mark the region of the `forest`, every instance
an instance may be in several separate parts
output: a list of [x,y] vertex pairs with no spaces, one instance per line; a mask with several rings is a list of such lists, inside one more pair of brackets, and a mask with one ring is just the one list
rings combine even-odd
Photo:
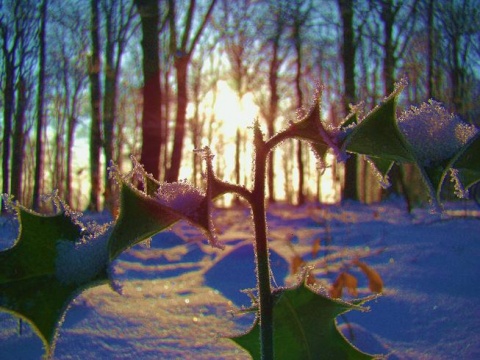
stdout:
[[[134,156],[155,179],[168,182],[187,181],[197,186],[202,183],[204,165],[193,150],[209,145],[214,155],[215,172],[222,179],[249,186],[254,119],[258,120],[264,133],[271,136],[302,114],[320,96],[322,122],[337,126],[354,107],[368,110],[393,91],[396,82],[404,79],[409,82],[400,99],[399,112],[433,98],[467,123],[480,126],[480,0],[245,0],[233,1],[221,0],[3,0],[0,5],[1,125],[2,193],[9,194],[23,205],[40,210],[44,194],[55,193],[74,209],[97,211],[114,209],[118,190],[108,175],[112,163],[125,171],[131,166],[129,156]],[[421,201],[420,178],[413,166],[404,165],[391,172],[392,187],[384,191],[374,180],[376,175],[362,157],[352,156],[343,165],[326,156],[326,167],[319,169],[319,161],[299,141],[290,140],[268,158],[268,200],[301,204],[310,201],[358,200],[369,203],[392,194],[404,194],[410,202]]]

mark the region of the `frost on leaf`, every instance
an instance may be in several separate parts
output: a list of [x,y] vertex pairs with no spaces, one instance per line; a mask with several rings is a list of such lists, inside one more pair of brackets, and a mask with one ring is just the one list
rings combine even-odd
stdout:
[[166,229],[179,220],[186,220],[204,230],[212,246],[223,247],[217,241],[211,216],[212,200],[208,187],[205,194],[186,182],[168,183],[161,183],[145,172],[144,168],[132,157],[133,170],[126,174],[121,174],[119,170],[115,165],[111,165],[111,176],[116,179],[120,187],[120,207],[118,219],[112,231],[109,243],[109,250],[110,258],[113,259],[126,249]]
[[53,352],[57,331],[63,321],[64,315],[72,299],[85,289],[103,283],[107,282],[107,273],[108,259],[103,255],[96,259],[93,267],[89,268],[91,257],[96,258],[91,251],[79,252],[75,250],[75,246],[80,243],[85,229],[77,220],[67,216],[65,212],[49,216],[41,215],[17,206],[20,229],[18,237],[13,247],[0,252],[0,310],[9,312],[28,321],[44,343],[47,359]]
[[372,158],[382,159],[382,174],[384,169],[389,169],[391,162],[411,162],[415,160],[411,150],[404,137],[398,128],[396,116],[396,104],[398,95],[402,88],[399,86],[385,101],[376,107],[365,116],[348,134],[343,142],[342,147],[348,152],[365,155]]
[[56,247],[58,255],[55,261],[55,270],[56,278],[63,284],[67,285],[74,284],[78,285],[86,282],[92,279],[99,273],[104,270],[108,260],[108,251],[107,242],[108,238],[105,234],[99,236],[74,243],[74,242],[60,239],[57,243]]
[[459,172],[457,169],[452,168],[450,171],[451,180],[454,184],[454,192],[457,197],[462,198],[468,198],[469,196],[469,192],[464,186],[461,181],[459,177]]
[[321,106],[321,91],[318,90],[313,104],[308,111],[299,111],[297,118],[300,120],[291,124],[289,129],[293,137],[305,140],[309,142],[314,153],[318,160],[322,159],[330,148],[336,157],[338,161],[345,161],[347,157],[344,151],[340,148],[340,144],[344,136],[343,130],[338,127],[332,126],[323,122],[321,118],[320,110]]
[[419,107],[412,107],[399,118],[398,123],[400,129],[411,145],[420,163],[424,166],[433,166],[451,158],[479,131],[474,126],[466,124],[457,116],[447,111],[440,103],[430,99],[428,103],[424,103]]
[[192,213],[195,209],[199,208],[202,202],[205,198],[205,195],[200,190],[185,182],[175,182],[173,183],[166,183],[160,184],[156,194],[155,199],[162,204],[175,210],[183,214],[187,214]]
[[[335,317],[354,309],[362,311],[368,310],[358,305],[368,300],[361,300],[354,304],[332,299],[322,294],[315,292],[303,283],[299,287],[283,290],[276,299],[273,310],[273,336],[274,356],[276,360],[299,359],[371,359],[376,357],[367,354],[354,347],[338,330]],[[258,318],[253,327],[246,333],[240,336],[231,339],[249,352],[253,359],[261,359],[260,328]]]

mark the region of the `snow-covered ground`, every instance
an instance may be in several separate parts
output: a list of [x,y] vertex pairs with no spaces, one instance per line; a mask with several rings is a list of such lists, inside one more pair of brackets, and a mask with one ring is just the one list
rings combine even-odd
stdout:
[[[359,279],[360,296],[370,295],[365,276],[352,265],[353,260],[360,259],[376,270],[381,276],[385,285],[384,294],[369,303],[370,313],[350,312],[338,319],[339,325],[360,349],[367,352],[389,354],[391,359],[480,359],[480,283],[476,277],[480,275],[480,210],[468,202],[448,206],[445,215],[431,214],[425,208],[408,215],[400,201],[367,206],[356,204],[295,207],[278,204],[269,210],[268,216],[274,280],[277,285],[292,284],[298,279],[290,274],[290,261],[296,253],[313,267],[319,285],[329,287],[341,270],[347,269]],[[240,305],[250,305],[249,295],[238,291],[255,286],[252,234],[248,209],[217,210],[215,224],[226,247],[224,251],[211,248],[199,231],[183,222],[156,236],[149,246],[139,245],[124,253],[115,263],[115,275],[123,287],[123,296],[105,286],[96,287],[79,296],[72,305],[59,332],[54,359],[249,359],[249,355],[223,336],[237,334],[248,329],[254,319],[234,313]],[[41,359],[42,343],[25,323],[19,332],[19,321],[7,313],[0,313],[0,359]],[[12,222],[4,221],[0,231],[0,248],[9,246],[15,236]]]

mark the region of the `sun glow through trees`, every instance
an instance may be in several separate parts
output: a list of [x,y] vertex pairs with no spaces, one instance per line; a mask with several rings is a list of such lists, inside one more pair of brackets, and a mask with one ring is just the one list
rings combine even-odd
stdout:
[[[240,161],[240,185],[251,186],[251,175],[253,156],[253,141],[252,124],[259,119],[262,130],[266,135],[266,127],[252,93],[243,94],[241,98],[229,85],[226,81],[219,81],[216,86],[216,92],[208,94],[202,101],[201,109],[214,124],[205,123],[206,127],[210,126],[214,129],[211,137],[203,136],[201,146],[209,146],[216,156],[215,162],[218,175],[225,180],[235,182],[235,159],[237,148],[237,139],[239,135]],[[292,168],[290,176],[285,176],[283,167],[284,157],[295,158],[295,153],[290,154],[288,147],[282,146],[275,149],[275,197],[283,201],[286,197],[286,182],[289,181],[291,188],[295,189],[298,181],[296,168]],[[315,171],[322,172],[320,180],[320,187],[321,201],[330,203],[337,201],[338,191],[333,180],[334,175],[330,166],[334,160],[332,156],[327,156],[326,163],[327,169],[317,169],[317,162],[314,156],[307,156],[312,175]],[[306,185],[312,195],[316,192],[318,176],[311,176]],[[192,175],[190,162],[186,162],[181,171],[181,178],[189,180]],[[284,117],[277,119],[276,128],[280,129],[286,125],[286,121]],[[194,110],[191,106],[189,112],[192,117]],[[188,145],[185,150],[192,150]],[[226,199],[228,205],[230,199]]]

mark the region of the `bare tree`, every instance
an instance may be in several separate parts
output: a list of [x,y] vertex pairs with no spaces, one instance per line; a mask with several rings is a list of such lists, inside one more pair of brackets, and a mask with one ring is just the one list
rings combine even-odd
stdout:
[[[25,93],[27,77],[26,67],[35,62],[35,54],[36,30],[38,26],[38,19],[37,8],[34,3],[22,4],[17,1],[5,1],[2,5],[2,11],[0,15],[0,26],[1,58],[3,65],[2,81],[3,95],[3,138],[2,169],[2,192],[7,193],[12,193],[20,199],[22,195],[22,183],[23,161],[17,162],[18,158],[22,151],[26,134],[24,130],[26,103]],[[17,153],[13,153],[13,158],[16,162],[12,163],[12,139],[16,146],[20,146]],[[15,95],[15,87],[17,83],[17,97]],[[2,203],[2,212],[5,208]]]
[[[296,0],[289,3],[288,13],[289,23],[291,30],[291,39],[295,54],[294,63],[295,70],[294,83],[296,102],[296,107],[300,112],[305,104],[302,83],[304,61],[303,57],[306,43],[305,35],[311,19],[313,5],[311,0]],[[296,155],[298,171],[298,192],[297,201],[298,205],[302,205],[306,202],[305,193],[305,165],[303,155],[302,144],[298,140]]]
[[[192,54],[206,26],[217,0],[212,0],[207,4],[206,11],[201,15],[199,19],[195,19],[196,9],[197,4],[196,0],[190,0],[185,11],[185,22],[179,26],[177,22],[177,10],[178,4],[173,0],[168,0],[169,12],[170,52],[174,59],[174,65],[176,72],[177,100],[177,108],[172,152],[170,166],[166,175],[166,180],[170,182],[174,182],[178,180],[181,163],[185,133],[186,114],[188,103],[188,69],[192,56]],[[198,26],[195,31],[191,28],[198,22]]]
[[[211,43],[202,43],[200,47],[197,55],[192,61],[191,91],[192,95],[193,115],[189,121],[190,125],[189,127],[193,149],[199,149],[202,145],[201,141],[206,136],[207,114],[202,109],[203,103],[207,94],[212,93],[216,91],[216,84],[220,79],[219,68],[215,69],[215,64],[209,62],[217,55],[213,51],[217,43],[217,38],[213,37]],[[192,176],[194,185],[198,185],[202,173],[201,171],[203,162],[198,161],[196,154],[192,152],[192,167],[193,172]]]
[[[418,6],[419,0],[408,0],[398,1],[388,0],[376,1],[370,0],[370,6],[378,13],[381,24],[382,32],[381,41],[375,41],[375,35],[371,36],[371,40],[379,44],[383,52],[382,74],[385,94],[389,94],[393,92],[395,86],[396,76],[399,61],[405,53],[405,51],[411,39],[418,15]],[[395,165],[390,172],[391,186],[386,190],[385,195],[398,194],[403,193],[409,200],[402,174],[403,170],[401,166]]]
[[43,175],[43,164],[44,160],[43,155],[43,130],[44,124],[45,80],[46,56],[46,34],[48,0],[43,0],[40,10],[41,22],[40,21],[39,44],[39,64],[37,101],[37,105],[36,115],[37,119],[36,136],[36,148],[35,152],[36,156],[33,198],[33,208],[38,210],[40,206],[40,196],[42,187]]
[[23,202],[22,184],[23,186],[23,168],[25,156],[25,143],[26,131],[25,126],[26,120],[27,98],[27,94],[26,81],[23,75],[20,75],[17,84],[17,99],[14,130],[13,137],[13,146],[12,163],[11,186],[11,193],[19,202]]
[[[4,117],[3,136],[2,179],[2,193],[10,193],[10,157],[11,149],[10,144],[12,132],[12,122],[14,107],[15,76],[16,66],[16,52],[19,45],[18,34],[12,31],[13,27],[11,25],[12,19],[19,19],[14,15],[8,18],[6,13],[2,12],[0,20],[2,41],[2,53],[4,68],[4,79],[3,102]],[[11,11],[15,14],[18,10],[18,5]],[[2,210],[5,209],[2,202]]]
[[[356,104],[356,98],[355,63],[357,45],[355,40],[353,23],[354,13],[354,0],[338,0],[338,4],[342,26],[342,42],[341,51],[343,63],[343,76],[344,94],[343,98],[344,114],[348,115],[350,111],[350,104]],[[342,195],[342,200],[350,199],[351,200],[359,200],[357,181],[357,157],[352,154],[347,160],[345,166],[345,180]]]
[[114,160],[114,142],[115,136],[114,132],[117,113],[118,82],[120,73],[121,60],[124,52],[125,46],[134,31],[135,9],[133,2],[122,0],[102,0],[101,5],[102,12],[105,18],[105,57],[104,80],[103,111],[103,141],[105,157],[104,183],[105,191],[104,201],[110,208],[112,200],[113,190],[112,182],[109,178],[108,173],[109,162]]
[[[223,41],[223,48],[228,59],[229,65],[226,75],[238,98],[238,102],[241,107],[245,95],[254,89],[256,85],[258,77],[259,56],[258,55],[259,50],[255,43],[258,37],[259,30],[261,21],[256,21],[255,14],[259,9],[258,5],[250,0],[244,0],[235,2],[223,1],[220,8],[221,12],[217,27],[221,30]],[[244,129],[237,127],[235,134],[235,164],[234,171],[236,184],[240,184],[242,171],[241,156],[242,150],[245,146],[246,136]],[[239,198],[235,197],[235,202],[238,202]]]
[[52,94],[52,100],[55,105],[51,106],[52,110],[51,118],[57,120],[53,125],[56,131],[56,137],[54,152],[55,165],[53,169],[54,187],[70,206],[74,206],[74,195],[73,191],[74,169],[73,161],[74,157],[73,148],[76,130],[81,116],[82,107],[87,91],[88,79],[87,66],[89,57],[86,56],[90,42],[90,3],[76,3],[75,6],[63,7],[62,11],[58,11],[59,2],[50,3],[48,40],[49,45],[47,70],[49,74],[50,81],[48,85]]
[[400,1],[386,0],[377,1],[369,0],[371,9],[378,14],[380,21],[382,30],[381,37],[376,34],[371,34],[370,40],[373,41],[380,46],[383,52],[383,74],[384,90],[385,94],[389,94],[394,90],[394,86],[396,79],[396,71],[398,67],[398,63],[409,44],[415,27],[417,23],[419,0],[404,0]]
[[90,175],[91,183],[90,198],[88,208],[91,211],[100,211],[100,194],[101,182],[100,155],[102,143],[101,132],[101,100],[102,98],[100,80],[101,64],[100,55],[99,22],[99,9],[97,0],[91,0],[91,29],[92,51],[89,61],[89,68],[91,107],[92,114],[91,119],[90,142]]
[[141,42],[143,55],[142,63],[144,84],[143,87],[142,139],[141,161],[147,172],[152,174],[154,178],[159,179],[160,175],[159,165],[162,140],[163,139],[162,130],[160,75],[159,50],[158,38],[159,24],[159,13],[158,0],[135,0],[135,4],[140,15],[141,19],[141,25],[143,37]]
[[[438,10],[435,14],[437,15],[440,29],[444,35],[442,45],[443,55],[446,60],[446,68],[450,78],[451,90],[451,96],[450,101],[455,112],[463,115],[467,115],[467,104],[469,96],[469,91],[475,71],[472,65],[477,61],[479,53],[477,40],[480,33],[479,25],[480,19],[480,1],[476,0],[464,0],[452,2],[442,2],[436,5]],[[475,46],[477,46],[477,50],[475,53]]]
[[[264,95],[263,91],[260,92],[260,96],[258,100],[262,115],[266,122],[268,137],[272,137],[275,132],[275,124],[279,111],[279,104],[280,98],[279,94],[280,88],[279,83],[281,79],[280,69],[286,58],[288,50],[285,46],[285,38],[287,30],[287,21],[286,14],[287,6],[284,1],[267,1],[267,10],[264,15],[265,19],[261,19],[267,24],[262,31],[262,35],[265,36],[265,43],[262,50],[263,60],[267,63],[268,83],[268,95]],[[275,163],[275,153],[272,151],[269,156],[267,174],[268,177],[267,182],[269,198],[269,202],[272,203],[276,201],[275,194],[275,177],[274,173]]]

